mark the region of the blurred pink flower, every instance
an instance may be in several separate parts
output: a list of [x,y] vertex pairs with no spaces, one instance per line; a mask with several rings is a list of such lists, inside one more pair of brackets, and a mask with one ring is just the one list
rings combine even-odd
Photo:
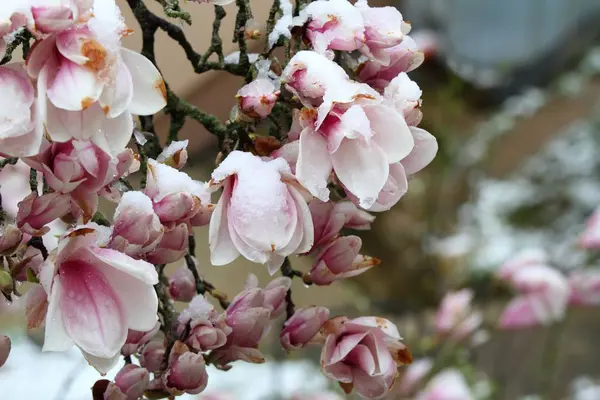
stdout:
[[458,370],[452,369],[447,369],[437,374],[430,380],[425,389],[416,396],[415,400],[473,400],[474,397],[463,375]]

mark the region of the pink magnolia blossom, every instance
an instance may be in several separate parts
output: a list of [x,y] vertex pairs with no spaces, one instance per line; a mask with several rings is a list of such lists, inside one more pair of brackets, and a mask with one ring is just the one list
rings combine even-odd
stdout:
[[547,265],[545,253],[535,250],[529,250],[521,253],[504,263],[498,271],[498,275],[510,285],[519,293],[507,306],[500,318],[500,326],[504,329],[518,329],[538,325],[546,325],[561,320],[564,316],[570,293],[568,281],[559,271]]
[[198,394],[206,388],[208,381],[208,375],[206,371],[206,366],[204,358],[201,354],[197,354],[190,352],[188,347],[180,341],[176,341],[169,355],[169,364],[168,368],[162,377],[163,384],[169,392],[176,395],[180,395],[184,393],[193,394]]
[[211,264],[216,265],[225,265],[237,258],[240,254],[251,261],[266,264],[272,275],[281,265],[285,257],[294,254],[303,253],[309,250],[313,243],[313,226],[308,205],[299,190],[287,163],[283,159],[265,160],[247,153],[233,151],[212,174],[212,187],[223,187],[223,191],[210,222],[209,239],[211,254]]
[[437,374],[430,380],[425,389],[416,395],[416,400],[473,400],[474,397],[463,375],[458,370],[452,369],[447,369]]
[[366,0],[360,0],[355,4],[356,8],[360,11],[363,18],[365,43],[359,50],[371,59],[377,60],[384,65],[389,65],[390,61],[390,57],[389,53],[383,50],[397,45],[401,43],[404,37],[410,30],[410,25],[404,22],[401,14],[397,8],[389,6],[385,7],[370,7]]
[[159,331],[161,323],[157,322],[152,330],[146,331],[140,331],[129,329],[127,335],[126,341],[121,350],[121,354],[125,356],[129,356],[138,352],[139,349],[155,337]]
[[596,210],[592,215],[587,221],[583,232],[579,240],[581,246],[585,249],[600,249],[600,210]]
[[42,236],[51,230],[46,225],[58,218],[65,216],[70,211],[71,207],[70,196],[55,192],[44,194],[40,196],[33,192],[19,203],[19,211],[17,215],[17,226],[24,232],[33,236]]
[[585,269],[572,272],[569,276],[568,280],[570,288],[570,297],[569,301],[571,305],[588,306],[593,306],[600,305],[600,269],[596,268],[591,269]]
[[133,152],[129,149],[124,150],[116,156],[111,155],[89,141],[72,140],[64,143],[45,143],[42,150],[37,156],[28,158],[24,160],[30,166],[43,174],[49,187],[57,193],[67,194],[83,215],[85,221],[89,220],[97,211],[98,203],[98,194],[106,196],[108,192],[108,186],[129,173],[134,161]]
[[309,203],[309,207],[313,221],[315,242],[313,249],[326,245],[339,236],[341,229],[345,227],[360,230],[366,230],[370,229],[370,224],[374,221],[375,217],[364,211],[357,208],[353,203],[348,201],[336,202],[323,202],[315,198]]
[[94,0],[70,0],[66,1],[56,0],[30,0],[32,23],[29,29],[32,33],[38,36],[43,36],[49,34],[66,30],[76,23],[85,21],[90,18]]
[[412,393],[431,370],[433,366],[432,360],[427,358],[423,358],[415,361],[405,369],[400,382],[398,386],[398,392],[404,395],[408,395]]
[[[380,191],[375,201],[367,210],[373,212],[380,212],[389,210],[408,192],[408,180],[405,168],[401,162],[389,165],[389,175],[384,185]],[[360,200],[351,192],[345,188],[345,191],[349,199],[356,204],[360,204]],[[409,155],[405,159],[410,157],[410,153]]]
[[[152,201],[154,210],[162,223],[172,225],[184,222],[201,222],[207,223],[214,207],[211,203],[210,194],[205,183],[191,179],[187,174],[167,165],[151,159],[148,160],[147,183],[145,193]],[[200,213],[206,214],[206,217],[199,219],[192,219]]]
[[2,221],[0,221],[0,256],[9,256],[13,254],[21,243],[23,238],[23,234],[20,229],[16,226],[11,224],[6,224]]
[[456,292],[447,293],[443,298],[436,314],[435,324],[437,333],[443,336],[447,336],[454,340],[461,340],[475,332],[481,324],[483,319],[481,313],[472,310],[471,304],[474,294],[471,289],[463,289]]
[[90,18],[58,32],[39,42],[29,53],[27,63],[30,76],[38,79],[38,96],[48,99],[46,127],[51,138],[60,143],[73,138],[81,140],[89,139],[106,151],[116,154],[125,147],[133,131],[132,114],[147,115],[155,113],[166,105],[166,89],[160,74],[150,61],[139,54],[121,47],[120,38],[129,32],[114,0],[95,0]]
[[366,41],[364,21],[360,10],[346,0],[335,0],[311,2],[303,11],[309,19],[306,25],[306,34],[316,52],[323,54],[335,50],[351,51],[356,50],[362,47]]
[[[360,200],[361,206],[367,208],[373,205],[389,177],[389,165],[400,161],[410,153],[414,146],[414,139],[403,116],[392,107],[376,92],[367,85],[347,81],[327,88],[317,111],[308,108],[298,119],[302,129],[299,139],[299,152],[296,167],[296,175],[300,183],[314,196],[325,202],[329,196],[327,185],[330,174],[333,170],[340,182]],[[322,57],[320,64],[334,63]]]
[[197,295],[189,304],[187,308],[180,314],[178,319],[180,333],[189,328],[189,333],[185,343],[191,348],[197,351],[206,351],[216,349],[225,345],[227,341],[227,337],[233,329],[225,323],[225,319],[223,315],[219,315],[210,302],[207,301],[203,295]]
[[409,72],[420,66],[423,62],[425,57],[415,41],[406,34],[401,43],[395,46],[381,50],[389,59],[389,63],[383,63],[377,60],[368,60],[359,65],[356,71],[359,80],[370,85],[375,89],[383,91],[386,86],[396,77],[403,72]]
[[279,96],[280,91],[276,89],[274,84],[269,79],[263,78],[259,78],[242,87],[238,92],[236,96],[240,110],[248,117],[258,119],[264,119],[270,114]]
[[188,250],[189,244],[190,227],[185,221],[174,227],[165,230],[161,239],[157,246],[150,252],[144,256],[147,261],[157,265],[160,264],[169,264],[177,261],[184,257]]
[[[343,68],[339,65],[330,61],[324,56],[313,51],[300,51],[294,55],[283,72],[282,79],[287,89],[299,98],[306,107],[316,107],[320,106],[325,98],[330,96],[339,87],[345,87],[349,84],[350,80]],[[298,136],[303,127],[296,124],[296,129]],[[291,141],[298,138],[294,138],[290,137]],[[294,131],[294,125],[292,125],[292,131]]]
[[149,372],[145,369],[132,364],[127,364],[119,371],[115,377],[115,384],[126,397],[129,400],[136,400],[141,397],[148,386],[149,382]]
[[9,356],[11,348],[11,341],[9,337],[5,335],[0,335],[0,368],[5,364]]
[[158,283],[157,273],[152,265],[142,260],[137,260],[117,251],[96,246],[97,230],[87,227],[80,227],[63,236],[60,240],[58,250],[50,256],[42,268],[40,279],[48,295],[48,307],[44,345],[43,351],[63,351],[75,345],[79,347],[86,358],[100,373],[105,373],[114,366],[118,359],[121,348],[125,343],[129,329],[144,331],[152,329],[156,325],[158,301],[153,285]]
[[157,247],[163,236],[164,230],[159,218],[154,211],[152,202],[144,193],[137,191],[131,191],[124,193],[115,211],[109,247],[117,250],[136,258],[153,250]]
[[168,290],[171,297],[175,300],[185,302],[191,301],[196,296],[196,286],[193,273],[187,268],[183,261],[180,266],[169,279],[169,285]]
[[317,307],[313,306],[296,310],[294,314],[285,323],[280,335],[280,341],[283,348],[287,350],[293,350],[301,348],[308,344],[319,331],[324,323],[329,319],[329,310],[324,307]]
[[422,119],[422,113],[420,109],[422,102],[421,98],[422,92],[417,83],[411,80],[405,72],[402,72],[391,81],[389,85],[386,86],[384,93],[384,97],[391,102],[397,110],[402,112],[408,125],[411,126],[418,126]]
[[310,273],[310,278],[313,283],[319,285],[328,285],[335,281],[356,276],[379,264],[381,260],[359,254],[360,249],[362,245],[362,240],[356,236],[344,236],[335,239],[323,248],[317,256]]
[[[277,277],[267,284],[263,290],[264,297],[263,306],[264,307],[270,310],[270,318],[274,319],[280,316],[284,312],[286,305],[286,293],[291,287],[292,282],[290,278],[286,277]],[[254,285],[250,284],[246,284],[246,289],[252,289]],[[258,286],[257,281],[254,287]]]
[[326,339],[321,356],[321,364],[323,372],[328,378],[338,381],[346,393],[350,393],[354,388],[360,396],[370,399],[380,399],[389,393],[397,376],[397,370],[400,365],[412,363],[412,357],[403,343],[397,329],[390,321],[376,317],[364,317],[351,320],[345,317],[336,317],[326,322],[321,329],[320,335]]
[[14,64],[9,66],[0,66],[0,86],[3,94],[0,106],[0,155],[5,155],[19,157],[33,156],[39,152],[44,132],[44,114],[43,99],[35,96],[35,90],[26,73],[20,64]]
[[149,342],[143,347],[140,353],[140,365],[147,369],[148,371],[153,372],[157,372],[161,370],[162,363],[166,352],[166,347],[164,341],[156,339]]
[[156,161],[177,169],[180,169],[184,167],[187,161],[188,157],[187,147],[189,142],[187,139],[182,141],[174,141],[169,144],[161,153],[157,158]]

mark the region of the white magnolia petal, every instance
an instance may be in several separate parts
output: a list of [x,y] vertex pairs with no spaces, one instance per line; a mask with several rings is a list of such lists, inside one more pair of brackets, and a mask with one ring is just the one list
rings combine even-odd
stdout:
[[438,144],[436,138],[428,132],[422,129],[414,127],[409,128],[414,138],[415,146],[410,154],[404,158],[401,162],[405,169],[407,175],[411,175],[426,167],[436,156],[438,149]]
[[125,112],[132,102],[134,90],[133,83],[133,79],[129,70],[122,60],[118,62],[115,81],[105,87],[99,99],[99,102],[108,118],[114,118]]
[[371,127],[374,133],[373,140],[384,152],[387,157],[388,164],[398,162],[406,157],[410,153],[414,146],[413,136],[403,116],[392,108],[384,105],[379,105],[375,107],[366,107],[365,110],[371,123]]
[[368,208],[373,205],[386,182],[389,174],[389,166],[384,152],[375,143],[358,140],[344,140],[340,146],[339,150],[331,155],[334,170],[339,179],[346,188],[352,193],[359,198],[361,207]]
[[209,230],[209,245],[211,253],[211,264],[216,265],[225,265],[230,263],[237,258],[240,254],[233,243],[229,233],[227,213],[232,190],[231,183],[227,180],[224,185],[223,192],[214,210],[210,221]]
[[45,332],[44,343],[42,351],[64,351],[69,349],[75,344],[67,332],[64,325],[63,318],[60,306],[60,298],[63,290],[59,279],[56,279],[53,284],[49,299],[48,300],[48,307],[45,324]]
[[121,54],[123,61],[129,70],[132,79],[133,87],[133,97],[129,106],[130,112],[137,115],[150,115],[156,113],[166,106],[166,87],[161,75],[152,62],[142,55],[133,51],[126,49],[122,49]]
[[329,200],[329,191],[327,188],[327,182],[332,169],[332,161],[327,149],[327,144],[326,139],[311,129],[305,129],[300,136],[300,142],[298,158],[296,166],[296,175],[300,183],[314,196],[325,202]]
[[158,283],[158,275],[153,265],[143,260],[137,260],[125,254],[118,251],[106,248],[95,248],[90,252],[90,256],[107,265],[133,277],[143,282],[148,285],[154,285]]
[[88,362],[92,366],[102,375],[104,375],[107,373],[118,364],[121,355],[118,351],[113,357],[104,358],[98,357],[86,352],[82,350],[81,351],[84,357]]

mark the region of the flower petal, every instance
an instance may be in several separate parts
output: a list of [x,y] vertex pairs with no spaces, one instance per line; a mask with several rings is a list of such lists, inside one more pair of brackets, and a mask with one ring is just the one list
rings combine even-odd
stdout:
[[415,146],[409,155],[402,159],[401,163],[403,165],[407,175],[411,175],[426,167],[436,156],[438,149],[438,144],[436,138],[428,132],[422,129],[411,126],[410,130],[414,138]]
[[386,156],[379,146],[371,142],[370,143],[359,140],[344,140],[340,146],[339,150],[331,155],[334,171],[344,186],[359,199],[361,207],[368,208],[374,204],[381,190],[387,181],[389,173],[389,167]]
[[92,70],[63,58],[61,60],[58,72],[47,93],[50,100],[56,107],[66,110],[75,111],[86,109],[91,105],[98,100],[102,92],[103,84]]
[[414,146],[413,136],[403,116],[391,107],[383,105],[378,105],[374,107],[364,107],[365,111],[369,118],[373,132],[374,130],[373,140],[383,150],[387,157],[388,164],[398,162],[408,156]]
[[158,283],[158,275],[153,265],[143,260],[137,260],[125,254],[118,251],[106,248],[95,248],[90,252],[90,256],[93,257],[107,265],[133,277],[134,278],[148,285],[154,285]]
[[129,274],[118,269],[109,267],[106,263],[96,267],[104,274],[110,285],[115,291],[120,300],[129,329],[140,331],[149,331],[155,326],[157,319],[158,298],[152,285],[142,281]]
[[327,182],[332,169],[332,163],[331,158],[327,150],[327,140],[310,128],[306,128],[301,134],[299,139],[300,143],[298,159],[296,166],[296,175],[301,184],[314,196],[325,202],[329,200],[329,191],[327,188]]
[[60,307],[63,314],[64,325],[66,330],[77,346],[88,353],[101,358],[109,358],[118,353],[125,342],[127,334],[127,325],[123,308],[115,291],[101,271],[89,264],[77,260],[64,263],[60,268],[60,281],[63,286],[60,298]]
[[224,189],[211,217],[209,229],[209,245],[211,253],[211,264],[216,265],[225,265],[230,263],[240,255],[233,242],[229,233],[227,211],[232,192],[232,186],[229,178],[224,184]]
[[132,79],[133,87],[133,97],[129,107],[130,112],[137,115],[149,115],[154,114],[161,110],[166,104],[166,87],[161,75],[152,62],[142,55],[133,51],[126,49],[122,49],[121,54],[123,61],[129,70]]
[[129,70],[123,61],[118,61],[116,76],[115,80],[105,87],[100,97],[99,102],[107,116],[111,118],[115,118],[125,112],[132,102],[134,91],[132,76]]
[[122,354],[118,353],[111,357],[105,358],[95,356],[82,350],[81,350],[84,357],[88,362],[92,366],[102,375],[104,375],[107,373],[118,364],[121,355]]
[[63,288],[59,279],[56,279],[53,284],[48,303],[48,308],[46,316],[44,344],[42,351],[65,351],[72,347],[74,343],[65,328],[61,308],[60,299],[62,295]]

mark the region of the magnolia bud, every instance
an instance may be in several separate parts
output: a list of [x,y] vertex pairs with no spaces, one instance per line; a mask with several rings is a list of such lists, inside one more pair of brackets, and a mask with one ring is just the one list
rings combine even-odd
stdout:
[[169,356],[169,367],[163,376],[163,383],[165,387],[170,393],[177,394],[187,393],[190,394],[198,394],[206,388],[208,381],[208,376],[204,358],[201,354],[197,354],[190,352],[187,346],[181,342],[177,341],[174,345]]
[[184,302],[188,302],[192,300],[196,294],[196,286],[193,273],[186,267],[180,267],[175,272],[169,281],[169,293],[174,300]]
[[264,119],[270,114],[279,96],[280,91],[275,89],[275,87],[272,82],[264,78],[259,78],[242,87],[238,92],[236,96],[238,103],[238,105],[243,114],[251,118],[258,119]]
[[158,245],[154,250],[146,255],[146,260],[154,264],[168,264],[180,260],[185,254],[187,252],[189,239],[189,231],[187,223],[182,223],[170,230],[166,231]]
[[312,282],[318,285],[328,285],[334,281],[359,275],[367,270],[380,263],[380,260],[358,254],[362,244],[361,238],[355,236],[338,237],[328,245],[319,253],[311,271],[310,276]]
[[115,377],[115,383],[119,388],[127,397],[128,400],[135,400],[141,397],[148,386],[149,382],[149,374],[147,370],[132,364],[127,364],[119,371]]
[[179,169],[183,168],[187,161],[188,157],[187,146],[189,142],[187,139],[183,141],[174,141],[170,143],[168,147],[164,149],[162,153],[158,156],[156,160],[161,163],[163,163],[174,168]]
[[13,254],[16,250],[22,240],[23,235],[20,229],[13,225],[6,225],[0,224],[0,256],[9,256]]
[[17,225],[22,231],[28,233],[33,236],[42,236],[51,230],[45,225],[67,214],[71,208],[71,203],[70,196],[55,192],[45,194],[41,196],[33,192],[18,204]]
[[283,347],[287,350],[297,349],[302,347],[308,343],[318,332],[322,326],[327,320],[329,316],[329,309],[322,307],[313,307],[298,309],[289,320],[286,321],[280,335],[280,341]]
[[277,318],[284,310],[286,305],[286,301],[285,299],[287,291],[291,286],[292,280],[287,277],[279,277],[270,282],[264,289],[264,301],[263,306],[271,310],[271,319]]
[[160,370],[163,359],[166,351],[164,343],[162,340],[153,340],[146,345],[141,353],[140,358],[140,364],[150,372],[155,372]]
[[0,335],[0,368],[5,364],[8,358],[11,348],[11,341],[9,337],[4,335]]

